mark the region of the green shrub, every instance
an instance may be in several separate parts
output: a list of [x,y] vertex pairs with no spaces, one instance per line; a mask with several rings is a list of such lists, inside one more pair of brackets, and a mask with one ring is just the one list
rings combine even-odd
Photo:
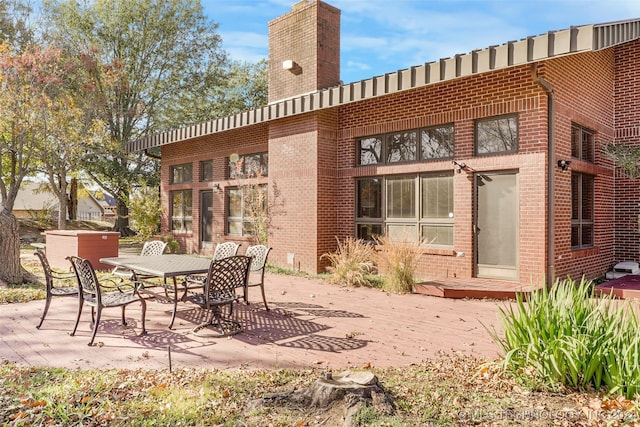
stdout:
[[139,239],[143,241],[150,240],[158,231],[160,227],[161,213],[162,212],[159,194],[157,188],[149,187],[143,185],[131,194],[129,206],[129,217],[131,221],[131,228],[136,231]]
[[394,241],[386,236],[380,236],[376,238],[379,248],[376,254],[376,262],[384,279],[383,289],[390,292],[403,294],[413,292],[414,276],[417,265],[423,253],[425,248],[423,244],[410,241],[406,239],[402,241]]
[[515,304],[499,309],[505,337],[500,339],[494,329],[492,335],[504,353],[503,363],[505,368],[518,375],[527,371],[548,385],[560,384],[583,389],[593,386],[597,389],[605,386],[611,394],[623,394],[628,398],[634,398],[640,390],[640,336],[638,332],[638,319],[628,301],[615,300],[610,294],[595,299],[591,282],[583,279],[577,284],[572,280],[557,281],[550,290],[545,288],[531,293],[528,297],[518,295]]
[[367,276],[372,270],[374,266],[373,261],[374,251],[373,246],[361,240],[350,237],[341,242],[338,239],[338,247],[335,252],[323,254],[321,258],[327,258],[332,265],[326,268],[331,274],[331,281],[342,284],[352,286],[363,286],[369,284]]

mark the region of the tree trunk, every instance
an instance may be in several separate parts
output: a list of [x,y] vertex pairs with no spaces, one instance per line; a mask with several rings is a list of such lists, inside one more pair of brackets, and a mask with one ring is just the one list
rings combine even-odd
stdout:
[[10,284],[18,284],[23,282],[23,270],[20,263],[20,242],[19,237],[18,224],[15,216],[3,207],[0,207],[0,281]]
[[123,201],[124,197],[128,197],[128,192],[126,195],[121,193],[119,197],[116,198],[116,219],[113,230],[120,232],[120,236],[131,236],[135,233],[129,228],[129,212],[128,205]]
[[58,202],[59,202],[58,229],[61,230],[66,230],[67,220],[66,222],[67,206],[67,202],[68,202],[66,194],[62,194],[59,198]]
[[69,189],[69,196],[67,210],[68,208],[69,219],[73,221],[77,219],[77,215],[78,195],[77,197],[78,189],[78,183],[77,178],[72,178]]

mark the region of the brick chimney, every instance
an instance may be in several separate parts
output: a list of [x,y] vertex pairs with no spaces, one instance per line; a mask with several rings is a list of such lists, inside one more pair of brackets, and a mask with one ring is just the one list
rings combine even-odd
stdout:
[[268,97],[270,103],[322,89],[339,85],[340,81],[340,10],[319,0],[302,0],[292,6],[292,11],[269,22],[269,68]]

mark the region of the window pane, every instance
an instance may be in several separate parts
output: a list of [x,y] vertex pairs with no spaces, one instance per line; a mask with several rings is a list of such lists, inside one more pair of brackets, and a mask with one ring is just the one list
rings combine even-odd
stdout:
[[593,246],[593,226],[589,224],[583,224],[582,227],[581,240],[582,238],[581,245],[583,247],[588,247]]
[[231,217],[242,218],[242,189],[229,189],[228,194],[228,216]]
[[454,151],[454,126],[448,126],[444,127],[440,127],[421,130],[421,156],[422,160],[445,158],[453,157]]
[[580,246],[580,227],[577,225],[572,225],[571,232],[571,246],[574,248],[579,248]]
[[261,176],[268,176],[268,153],[262,153],[261,160]]
[[415,218],[415,178],[394,178],[387,180],[387,190],[386,194],[387,198],[387,218]]
[[571,195],[572,217],[571,215],[572,220],[580,220],[580,176],[577,174],[572,174],[571,179]]
[[191,190],[188,190],[183,192],[183,202],[184,216],[187,217],[191,217],[192,215],[192,194]]
[[192,180],[192,164],[182,164],[180,165],[176,165],[172,166],[171,171],[171,183],[175,184],[191,182]]
[[228,233],[229,235],[233,235],[242,236],[242,222],[240,221],[229,221],[229,226]]
[[416,225],[394,224],[388,224],[387,227],[387,235],[392,242],[409,242],[409,243],[417,241],[416,230]]
[[435,245],[440,245],[453,246],[453,226],[437,225],[426,225],[422,227],[422,237],[424,241],[428,244]]
[[356,237],[363,240],[368,241],[374,241],[374,236],[382,235],[382,224],[357,224],[356,229]]
[[203,161],[200,163],[201,177],[201,181],[209,181],[213,180],[213,163],[210,159],[209,161]]
[[594,194],[593,176],[581,174],[582,180],[582,207],[581,218],[584,222],[584,220],[594,220]]
[[516,152],[518,148],[518,137],[517,118],[514,116],[507,117],[495,118],[487,120],[481,120],[476,123],[476,150],[477,154],[483,154],[507,152]]
[[581,133],[579,128],[575,126],[572,126],[571,133],[571,153],[572,157],[576,158],[580,158],[581,154],[581,146],[580,135]]
[[416,149],[417,139],[415,130],[410,132],[405,132],[393,134],[387,137],[387,162],[390,163],[411,161],[416,160]]
[[443,176],[430,176],[422,178],[422,218],[453,218],[453,176],[449,175]]
[[584,129],[582,129],[582,137],[581,139],[582,153],[581,159],[585,161],[593,163],[594,161],[594,134]]
[[173,192],[171,193],[172,197],[172,216],[175,217],[180,217],[183,215],[182,208],[183,204],[182,199],[182,192]]
[[262,176],[261,154],[252,154],[250,155],[244,155],[244,171],[245,177],[253,177]]
[[381,204],[382,194],[381,178],[376,178],[374,179],[364,179],[356,181],[357,188],[356,217],[361,218],[381,218],[382,216]]
[[382,139],[375,137],[365,138],[358,141],[359,156],[359,160],[358,164],[361,165],[377,164],[381,162],[382,156]]

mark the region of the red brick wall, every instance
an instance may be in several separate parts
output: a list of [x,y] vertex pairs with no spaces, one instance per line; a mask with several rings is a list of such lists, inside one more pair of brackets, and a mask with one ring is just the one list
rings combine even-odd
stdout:
[[[613,233],[614,229],[613,188],[613,179],[610,159],[605,156],[602,151],[604,144],[613,140],[613,95],[612,91],[614,79],[613,56],[613,49],[570,56],[549,61],[545,64],[544,77],[553,84],[556,102],[555,132],[556,148],[556,158],[571,160],[570,170],[595,175],[595,225],[594,248],[579,250],[571,250],[571,171],[564,172],[556,167],[555,200],[555,271],[557,277],[571,276],[577,279],[584,275],[588,278],[602,277],[613,262]],[[571,158],[571,128],[572,122],[595,131],[596,154],[594,164]]]
[[[314,0],[307,3],[301,2],[293,6],[293,11],[269,22],[269,101],[271,102],[338,85],[340,78],[340,11],[322,1]],[[293,70],[282,69],[284,60],[293,60],[298,66]]]
[[[228,162],[229,154],[236,153],[241,155],[268,151],[268,128],[265,123],[251,127],[210,135],[206,137],[174,144],[167,145],[162,147],[161,181],[161,200],[163,208],[162,231],[166,233],[170,230],[170,190],[192,189],[193,205],[193,228],[192,233],[174,233],[174,237],[181,243],[181,249],[188,253],[212,253],[212,250],[200,250],[200,191],[213,189],[216,184],[220,186],[220,190],[213,193],[213,234],[214,242],[226,240],[225,203],[225,192],[227,187],[239,185],[238,180],[227,180]],[[170,184],[170,172],[172,165],[191,163],[193,170],[193,182],[181,184]],[[214,180],[200,183],[200,160],[213,160],[214,170]],[[268,178],[258,178],[250,181],[257,183],[266,183]],[[238,241],[247,240],[233,236],[233,240]]]
[[[640,39],[614,48],[616,65],[615,82],[615,143],[635,146],[640,146]],[[615,205],[616,209],[615,228],[615,262],[626,261],[633,261],[640,262],[640,180],[630,178],[618,168],[615,177]]]
[[[546,95],[534,81],[527,65],[431,86],[345,106],[340,109],[338,138],[339,198],[338,212],[339,224],[339,236],[343,238],[354,234],[354,177],[445,171],[453,171],[453,166],[449,160],[398,165],[355,167],[355,139],[359,137],[441,124],[455,123],[455,158],[478,172],[518,170],[520,190],[520,281],[526,283],[544,276],[546,255],[545,251],[546,157]],[[472,226],[474,219],[474,192],[473,173],[470,169],[468,173],[454,174],[454,250],[432,250],[420,261],[418,275],[423,278],[474,277],[474,244]],[[487,157],[474,157],[474,119],[482,118],[518,112],[519,128],[519,153]]]
[[[473,172],[517,170],[519,174],[520,206],[519,266],[520,282],[526,284],[543,280],[547,265],[546,254],[547,95],[535,81],[530,66],[519,66],[351,104],[329,110],[302,115],[163,147],[162,188],[163,205],[168,207],[168,190],[194,187],[194,243],[186,236],[179,236],[187,251],[198,251],[199,223],[198,191],[219,183],[223,188],[235,184],[226,180],[226,157],[233,152],[247,153],[269,150],[269,188],[275,207],[270,245],[274,248],[269,260],[284,267],[292,254],[294,267],[307,271],[323,271],[321,255],[336,248],[335,236],[341,239],[354,235],[354,181],[357,177],[454,170],[450,160],[396,165],[355,167],[355,140],[359,137],[447,123],[455,124],[455,158],[471,167],[468,173],[454,174],[454,251],[433,250],[420,262],[419,277],[474,277],[474,239],[472,228],[474,217],[474,195]],[[614,49],[582,54],[547,61],[538,67],[539,74],[553,84],[555,103],[555,145],[558,159],[570,159],[571,124],[576,123],[595,131],[598,148],[594,165],[572,159],[571,169],[596,175],[596,234],[594,249],[572,251],[570,247],[571,201],[570,173],[555,167],[555,270],[557,275],[600,277],[614,260],[613,177],[611,161],[601,153],[602,144],[613,140],[614,110],[612,87],[628,86],[628,72],[613,73]],[[517,113],[519,122],[519,153],[480,158],[474,156],[474,120],[498,115]],[[199,176],[199,159],[214,158],[216,178],[214,182],[168,185],[170,166],[190,161],[194,166],[194,180]],[[224,239],[224,198],[222,192],[214,195],[214,226],[216,239]],[[614,58],[632,71],[638,66],[631,53],[619,48]],[[638,129],[633,127],[634,119],[628,108],[616,120],[628,120],[633,140],[638,142]],[[635,89],[627,91],[628,100],[619,99],[618,105],[633,105],[638,93],[637,80]]]

